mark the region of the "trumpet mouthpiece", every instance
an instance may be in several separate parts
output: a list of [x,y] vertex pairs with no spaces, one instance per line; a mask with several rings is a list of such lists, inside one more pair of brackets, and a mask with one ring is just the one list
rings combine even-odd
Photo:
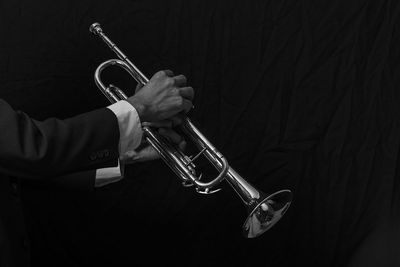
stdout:
[[96,22],[94,23],[90,26],[89,31],[95,35],[97,35],[102,32],[102,31],[101,27],[99,23]]

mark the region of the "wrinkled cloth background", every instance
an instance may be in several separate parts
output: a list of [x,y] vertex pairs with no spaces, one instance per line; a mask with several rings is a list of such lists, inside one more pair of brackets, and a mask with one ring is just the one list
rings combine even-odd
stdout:
[[[241,237],[241,227],[246,215],[243,203],[225,183],[221,192],[210,196],[197,195],[192,189],[183,188],[173,173],[160,161],[129,166],[124,180],[116,184],[89,192],[26,183],[23,192],[27,220],[32,233],[33,259],[44,251],[49,260],[55,258],[67,266],[138,264],[208,265],[213,263],[272,266],[342,266],[367,257],[387,258],[385,253],[398,254],[399,228],[399,207],[400,77],[399,57],[400,7],[399,1],[383,0],[328,1],[208,0],[96,1],[2,0],[0,4],[0,97],[37,119],[52,117],[64,118],[109,104],[93,83],[93,73],[98,64],[115,56],[103,43],[87,31],[91,23],[100,21],[106,34],[149,76],[159,70],[168,69],[184,74],[195,89],[195,109],[189,114],[195,124],[227,158],[234,169],[259,189],[268,193],[287,188],[294,192],[293,204],[283,219],[276,226],[259,238],[250,240]],[[118,70],[109,74],[112,83],[133,90],[135,84]],[[368,247],[375,246],[372,257]]]

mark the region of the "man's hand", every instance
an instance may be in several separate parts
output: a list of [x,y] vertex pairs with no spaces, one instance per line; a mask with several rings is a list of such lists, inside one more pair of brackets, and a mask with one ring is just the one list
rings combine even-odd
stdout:
[[[148,126],[154,128],[158,128],[158,133],[167,139],[168,141],[177,146],[183,151],[185,150],[186,146],[186,142],[183,137],[173,130],[173,126],[174,127],[182,123],[182,121],[177,115],[169,119],[157,122],[153,122],[151,123],[147,122],[143,123],[143,126]],[[120,157],[120,158],[125,164],[129,164],[137,162],[141,162],[159,159],[160,157],[157,151],[150,145],[145,143],[135,150],[129,151]]]
[[167,70],[163,71],[160,71],[153,75],[149,82],[139,90],[131,97],[126,100],[135,108],[139,115],[140,120],[143,122],[158,122],[172,117],[182,111],[187,113],[193,106],[192,102],[194,95],[194,91],[192,87],[186,86],[186,77],[182,75],[174,76],[171,70]]

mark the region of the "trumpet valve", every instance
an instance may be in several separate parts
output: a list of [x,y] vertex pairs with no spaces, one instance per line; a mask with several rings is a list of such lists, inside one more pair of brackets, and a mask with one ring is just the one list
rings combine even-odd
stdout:
[[193,161],[191,157],[185,156],[185,164],[194,176],[195,174],[196,176],[195,168],[196,170],[196,166],[193,162]]
[[182,186],[187,187],[192,187],[194,184],[188,180],[184,180],[182,183]]
[[197,193],[207,195],[215,193],[221,190],[221,188],[214,189],[206,188],[198,188],[197,186],[196,191]]

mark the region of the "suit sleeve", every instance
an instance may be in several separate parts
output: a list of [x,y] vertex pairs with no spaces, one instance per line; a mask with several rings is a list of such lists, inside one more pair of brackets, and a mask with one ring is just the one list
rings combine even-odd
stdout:
[[[78,172],[56,177],[46,180],[53,187],[58,187],[67,190],[81,191],[92,190],[96,187],[104,186],[118,181],[123,178],[124,164],[120,162],[117,167],[105,168],[81,172]],[[119,139],[119,147],[120,155],[122,155],[132,151],[141,143],[143,133],[142,131],[140,118],[135,108],[126,101],[120,101],[107,107],[107,108],[111,110],[117,118],[119,127],[120,138]]]
[[117,119],[113,112],[106,108],[100,109],[63,120],[52,118],[42,121],[36,121],[21,111],[15,111],[4,101],[0,99],[0,172],[7,175],[25,178],[33,178],[65,175],[69,173],[113,166],[117,166],[119,139],[119,128]]

